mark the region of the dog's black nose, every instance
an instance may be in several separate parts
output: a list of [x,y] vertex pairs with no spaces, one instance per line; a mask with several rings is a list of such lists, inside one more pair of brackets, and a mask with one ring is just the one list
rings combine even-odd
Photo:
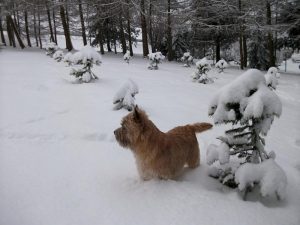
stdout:
[[114,130],[114,135],[116,135],[116,130]]

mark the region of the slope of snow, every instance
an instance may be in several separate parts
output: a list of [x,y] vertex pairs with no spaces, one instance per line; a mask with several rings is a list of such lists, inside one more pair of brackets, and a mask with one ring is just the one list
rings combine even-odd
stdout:
[[[300,224],[300,126],[299,122],[300,100],[300,76],[283,74],[276,91],[283,104],[282,116],[274,122],[266,140],[266,149],[276,151],[276,161],[287,174],[288,183],[286,200],[278,202],[274,197],[262,199],[254,195],[247,201],[243,201],[237,190],[229,189],[207,175],[208,170],[205,153],[208,146],[226,130],[227,126],[216,126],[211,130],[197,135],[201,151],[201,166],[193,170],[188,170],[176,181],[165,181],[155,180],[144,182],[139,179],[133,155],[127,150],[120,147],[115,140],[113,132],[119,125],[122,117],[128,113],[124,110],[113,111],[111,100],[118,89],[129,77],[139,83],[139,93],[136,97],[136,103],[148,113],[150,118],[162,131],[166,131],[178,125],[205,121],[213,123],[207,115],[208,106],[214,93],[243,72],[229,68],[212,85],[204,85],[190,81],[190,75],[196,67],[184,68],[179,64],[166,62],[161,65],[159,70],[147,70],[147,60],[135,56],[129,65],[124,63],[122,55],[106,54],[102,57],[103,66],[93,68],[100,78],[96,82],[85,84],[75,84],[70,81],[69,69],[64,62],[58,63],[45,55],[43,51],[28,49],[24,51],[7,48],[0,51],[0,225],[49,225],[60,224],[64,225],[133,224],[151,225],[156,224],[187,224],[191,225],[208,224],[248,225],[253,224],[296,225]],[[209,75],[217,76],[216,71],[210,70]]]

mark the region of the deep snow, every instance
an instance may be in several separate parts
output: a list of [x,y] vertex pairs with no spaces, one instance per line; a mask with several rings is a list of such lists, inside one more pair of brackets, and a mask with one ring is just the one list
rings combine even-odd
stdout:
[[122,54],[107,54],[102,57],[102,65],[93,69],[100,79],[95,82],[79,84],[73,83],[69,74],[70,68],[63,62],[58,63],[39,50],[15,50],[7,48],[0,51],[0,225],[47,225],[150,224],[179,224],[207,224],[212,225],[216,224],[296,225],[300,224],[300,127],[299,119],[300,105],[300,76],[282,74],[276,92],[282,101],[283,109],[282,116],[274,121],[266,140],[266,150],[276,152],[276,162],[287,172],[288,182],[286,200],[278,202],[275,197],[262,199],[251,194],[248,201],[243,201],[237,191],[223,186],[216,180],[207,176],[206,154],[207,146],[215,141],[228,127],[224,126],[215,126],[212,130],[198,135],[201,152],[201,167],[187,172],[177,181],[162,181],[156,180],[144,182],[139,179],[131,151],[119,147],[113,135],[113,130],[118,127],[122,117],[128,114],[126,110],[113,111],[113,96],[121,85],[129,78],[136,82],[139,87],[139,93],[136,97],[136,103],[148,113],[150,118],[163,132],[178,125],[203,121],[212,122],[212,118],[207,116],[209,103],[214,93],[242,72],[227,67],[224,74],[218,74],[217,70],[211,70],[209,74],[218,78],[214,83],[205,85],[192,82],[190,76],[196,67],[184,68],[182,64],[163,62],[157,70],[147,70],[147,59],[133,57],[130,64],[124,63]]

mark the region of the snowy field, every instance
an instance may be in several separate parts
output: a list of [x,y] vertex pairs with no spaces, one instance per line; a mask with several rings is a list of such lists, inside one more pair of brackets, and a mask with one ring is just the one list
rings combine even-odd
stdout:
[[196,67],[184,68],[182,64],[163,62],[157,71],[147,69],[147,60],[137,57],[133,58],[129,65],[124,62],[121,54],[105,54],[101,67],[95,66],[94,71],[100,79],[93,83],[83,84],[72,83],[69,74],[70,68],[63,63],[58,63],[39,50],[16,50],[7,48],[0,51],[0,218],[0,225],[108,225],[122,224],[165,225],[169,224],[188,225],[242,225],[300,225],[300,219],[300,85],[300,76],[296,74],[292,75],[282,74],[277,92],[283,104],[283,112],[281,117],[275,120],[267,138],[266,149],[275,151],[277,156],[276,161],[286,172],[288,179],[287,195],[285,200],[278,202],[274,196],[263,199],[250,194],[248,201],[243,201],[239,193],[222,185],[216,180],[207,176],[206,153],[207,146],[215,141],[225,130],[225,126],[216,126],[211,130],[197,135],[201,151],[201,166],[195,170],[187,171],[176,181],[167,181],[155,180],[144,182],[139,179],[132,153],[118,145],[112,132],[119,126],[121,118],[127,114],[126,110],[113,111],[113,96],[129,77],[138,84],[140,91],[136,96],[136,103],[147,112],[151,120],[164,132],[175,126],[198,122],[213,122],[207,115],[209,103],[214,93],[243,72],[235,69],[227,69],[224,75],[217,75],[214,70],[209,73],[218,78],[215,83],[206,85],[191,82],[190,76]]

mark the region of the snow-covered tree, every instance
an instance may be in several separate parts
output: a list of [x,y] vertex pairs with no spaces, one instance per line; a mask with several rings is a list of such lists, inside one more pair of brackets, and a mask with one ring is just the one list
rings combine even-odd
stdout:
[[127,50],[123,57],[124,61],[129,64],[131,58],[130,53],[131,52]]
[[191,64],[193,64],[193,56],[191,56],[190,52],[185,52],[182,57],[181,60],[183,63],[184,61],[184,67],[190,67]]
[[148,64],[148,69],[153,70],[157,70],[158,68],[158,64],[162,62],[161,61],[165,59],[165,58],[164,54],[163,56],[161,52],[156,52],[154,53],[150,53],[149,52],[148,57],[150,61],[149,66]]
[[227,62],[223,59],[219,60],[215,65],[215,67],[219,69],[219,73],[223,73],[225,68],[229,67],[228,66]]
[[124,108],[128,110],[128,111],[132,111],[135,105],[135,95],[138,94],[139,90],[137,84],[133,81],[130,78],[119,90],[113,98],[114,110],[118,110],[122,108]]
[[83,68],[72,68],[70,75],[72,75],[76,77],[79,81],[88,83],[89,82],[94,79],[98,79],[98,78],[91,70],[94,64],[96,65],[100,65],[101,63],[101,56],[95,49],[88,45],[86,45],[79,51],[73,54],[72,59],[72,61],[74,65],[80,66]]
[[59,62],[64,58],[64,54],[62,50],[57,50],[53,55],[53,59],[57,61],[58,62]]
[[210,170],[210,175],[220,179],[223,184],[234,187],[238,186],[239,190],[245,191],[244,199],[254,185],[259,184],[261,194],[264,196],[276,194],[278,198],[283,198],[286,185],[286,176],[282,169],[274,162],[275,156],[274,151],[268,152],[265,149],[265,138],[270,128],[275,116],[280,117],[282,110],[281,102],[277,95],[267,87],[264,76],[259,70],[251,69],[241,75],[231,83],[225,86],[215,95],[210,104],[208,114],[213,117],[215,124],[224,124],[231,123],[233,128],[226,131],[224,136],[218,137],[220,141],[220,145],[211,144],[208,148],[207,153],[207,164],[212,165],[216,160],[220,164],[214,163],[220,168],[214,167]]
[[51,57],[52,57],[54,53],[58,50],[58,45],[57,47],[56,43],[52,42],[50,42],[46,45],[45,49],[46,51],[46,55],[50,56]]
[[266,83],[268,87],[275,90],[278,84],[278,80],[280,77],[280,73],[279,73],[277,68],[275,67],[270,67],[268,71],[265,75]]
[[73,54],[70,52],[69,52],[66,54],[65,55],[63,59],[63,61],[67,63],[69,67],[72,63],[73,61]]
[[197,71],[194,72],[192,76],[193,81],[205,84],[209,83],[213,83],[212,77],[211,79],[207,74],[211,67],[207,59],[205,58],[203,58],[197,62],[196,65]]

